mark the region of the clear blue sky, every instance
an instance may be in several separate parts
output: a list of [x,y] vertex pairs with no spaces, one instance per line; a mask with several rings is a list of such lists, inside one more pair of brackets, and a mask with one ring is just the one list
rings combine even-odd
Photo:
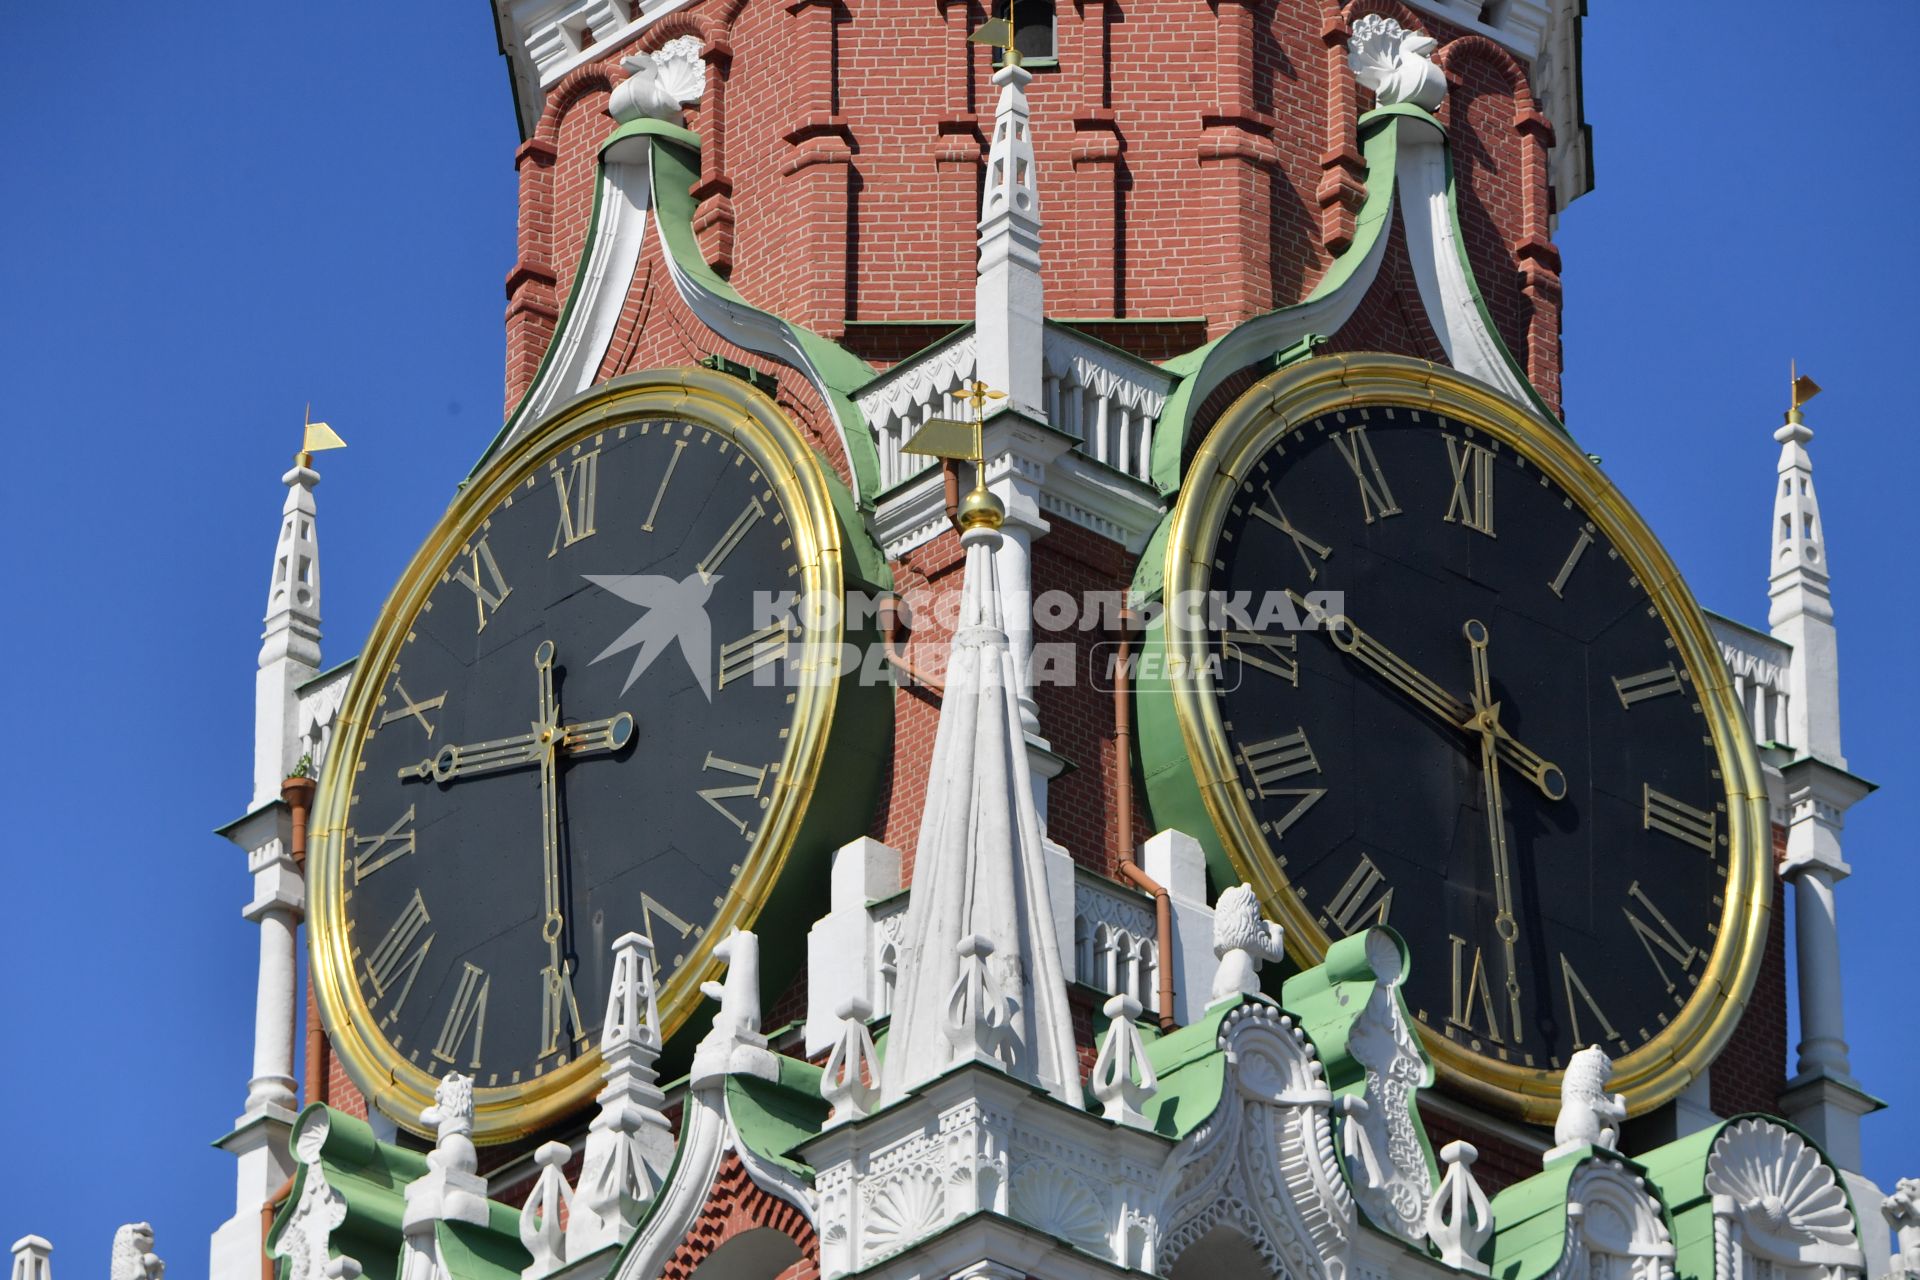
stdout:
[[[501,418],[503,278],[514,257],[514,118],[490,19],[480,1],[380,5],[377,20],[336,5],[131,5],[80,17],[60,5],[19,8],[1,36],[0,110],[11,123],[0,224],[6,467],[0,474],[0,578],[9,729],[0,740],[8,884],[0,966],[0,1245],[31,1230],[51,1237],[64,1276],[104,1273],[113,1227],[147,1218],[177,1276],[204,1274],[208,1233],[231,1209],[231,1159],[207,1147],[239,1112],[249,1068],[256,934],[237,914],[249,891],[242,852],[209,834],[248,800],[252,675],[284,470],[307,397],[353,444],[327,459],[319,497],[329,658],[353,654],[391,582]],[[1599,186],[1564,218],[1568,420],[1661,534],[1707,606],[1764,626],[1770,495],[1789,355],[1829,387],[1810,412],[1841,632],[1846,743],[1853,768],[1885,786],[1850,817],[1841,908],[1855,1073],[1894,1108],[1865,1122],[1868,1172],[1883,1184],[1920,1170],[1920,1081],[1912,994],[1920,792],[1908,781],[1914,760],[1912,483],[1920,467],[1912,405],[1899,399],[1912,358],[1914,144],[1864,53],[1913,12],[1889,1],[1812,22],[1803,4],[1695,1],[1668,27],[1669,5],[1599,4],[1586,26],[1587,113],[1594,126]]]

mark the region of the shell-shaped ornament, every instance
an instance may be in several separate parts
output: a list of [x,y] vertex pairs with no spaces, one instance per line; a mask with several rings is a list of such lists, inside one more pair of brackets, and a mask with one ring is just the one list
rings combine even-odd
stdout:
[[1725,1130],[1710,1153],[1705,1186],[1711,1192],[1733,1198],[1744,1226],[1758,1244],[1791,1258],[1810,1245],[1851,1246],[1856,1242],[1852,1212],[1831,1167],[1796,1132],[1761,1119],[1745,1119]]

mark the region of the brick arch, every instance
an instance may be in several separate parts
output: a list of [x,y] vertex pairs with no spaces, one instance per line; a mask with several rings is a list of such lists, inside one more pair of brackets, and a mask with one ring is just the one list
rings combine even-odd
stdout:
[[550,145],[557,144],[562,120],[582,98],[596,91],[609,92],[629,74],[613,60],[582,64],[561,79],[550,92],[534,134]]
[[[1451,72],[1453,64],[1470,60],[1486,62],[1498,72],[1517,102],[1532,103],[1530,82],[1525,69],[1507,50],[1484,36],[1470,35],[1449,41],[1443,45],[1434,58],[1436,65],[1449,72],[1449,81],[1453,79]],[[1390,4],[1399,9],[1393,0],[1356,0],[1356,4]]]
[[754,1184],[737,1154],[729,1151],[719,1169],[705,1205],[661,1272],[662,1280],[689,1280],[697,1267],[725,1241],[744,1231],[760,1228],[773,1229],[790,1238],[806,1260],[789,1270],[793,1275],[817,1275],[818,1244],[814,1229],[798,1209]]

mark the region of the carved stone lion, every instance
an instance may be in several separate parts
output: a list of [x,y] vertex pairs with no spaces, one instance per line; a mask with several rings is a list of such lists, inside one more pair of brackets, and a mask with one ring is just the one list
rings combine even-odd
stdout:
[[1614,1149],[1618,1139],[1618,1126],[1627,1114],[1623,1095],[1608,1095],[1605,1090],[1614,1070],[1604,1050],[1596,1045],[1576,1052],[1569,1061],[1563,1077],[1561,1106],[1555,1126],[1555,1148],[1548,1156],[1585,1145]]
[[1253,994],[1259,991],[1257,976],[1262,960],[1279,960],[1283,954],[1283,933],[1280,926],[1264,919],[1252,887],[1242,884],[1226,889],[1216,902],[1214,916],[1214,952],[1219,963],[1211,990],[1210,1002],[1217,1002],[1241,994]]
[[154,1239],[151,1225],[144,1222],[122,1225],[116,1232],[113,1240],[110,1267],[110,1280],[163,1280],[165,1263],[153,1253]]
[[1900,1179],[1891,1195],[1887,1196],[1881,1206],[1882,1216],[1895,1233],[1896,1243],[1891,1276],[1912,1278],[1920,1277],[1920,1178]]
[[427,1157],[430,1166],[451,1172],[472,1173],[477,1167],[477,1154],[471,1139],[474,1117],[472,1078],[458,1073],[448,1073],[436,1088],[434,1104],[421,1112],[421,1121],[436,1126],[436,1149]]

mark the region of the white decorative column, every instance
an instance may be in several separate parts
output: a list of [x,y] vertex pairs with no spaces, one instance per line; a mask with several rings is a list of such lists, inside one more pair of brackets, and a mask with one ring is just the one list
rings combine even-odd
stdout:
[[1792,646],[1786,730],[1795,759],[1782,767],[1789,810],[1786,857],[1780,872],[1793,889],[1800,1035],[1796,1073],[1779,1101],[1784,1112],[1846,1170],[1860,1169],[1859,1118],[1881,1106],[1852,1079],[1844,1030],[1843,994],[1835,887],[1851,871],[1842,854],[1840,835],[1846,810],[1874,788],[1847,770],[1840,739],[1837,649],[1823,527],[1806,444],[1813,438],[1798,405],[1818,390],[1802,392],[1803,379],[1795,384],[1795,405],[1774,437],[1782,445],[1775,491],[1769,619],[1771,634]]
[[300,761],[299,687],[316,675],[320,661],[320,578],[313,491],[320,478],[305,452],[283,477],[287,492],[280,518],[257,671],[251,804],[246,814],[219,832],[246,851],[254,892],[241,913],[260,928],[252,1064],[244,1108],[232,1131],[218,1143],[237,1158],[234,1214],[213,1235],[209,1274],[216,1280],[255,1280],[260,1271],[260,1208],[293,1171],[286,1142],[299,1101],[294,1073],[294,1047],[298,1000],[298,932],[305,906],[304,877],[294,858],[292,816],[280,792]]
[[14,1242],[11,1248],[13,1260],[10,1280],[51,1280],[50,1257],[52,1246],[46,1238],[36,1235],[28,1235]]

